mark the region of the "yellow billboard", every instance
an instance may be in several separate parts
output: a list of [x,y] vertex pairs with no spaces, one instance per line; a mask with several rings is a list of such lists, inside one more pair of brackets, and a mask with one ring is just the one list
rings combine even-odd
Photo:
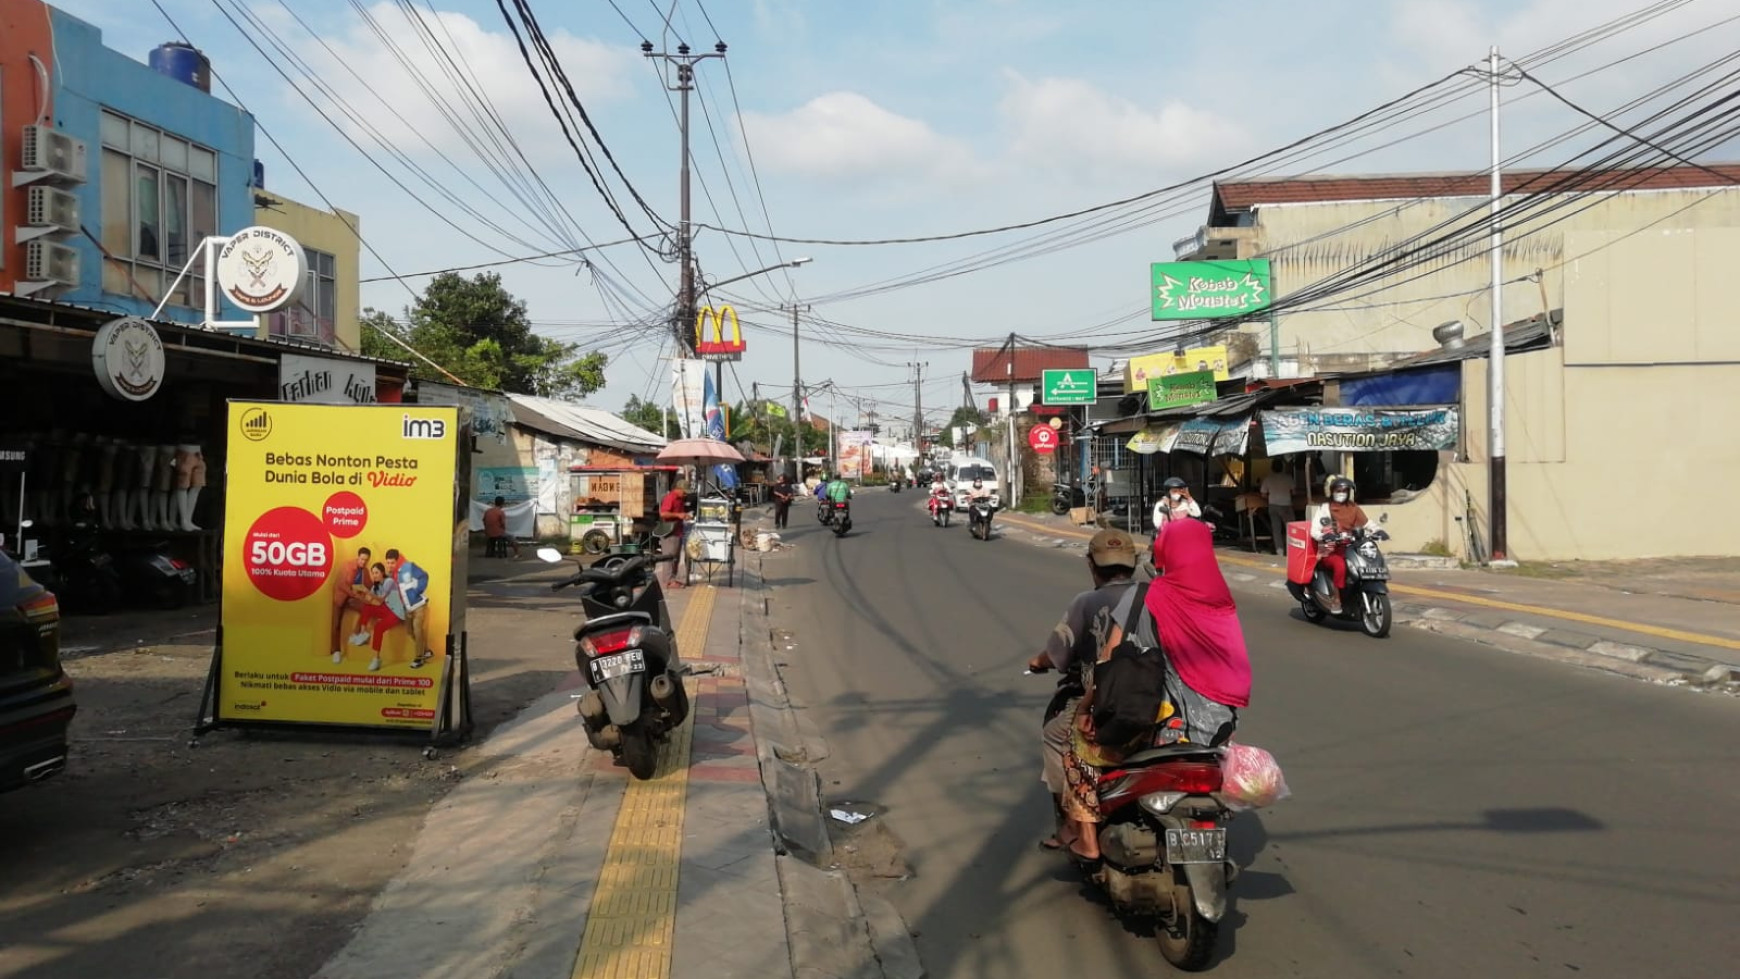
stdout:
[[1187,348],[1182,355],[1172,352],[1134,357],[1127,362],[1125,393],[1147,392],[1149,379],[1175,374],[1199,371],[1213,371],[1216,382],[1230,379],[1227,350],[1223,344],[1209,347]]
[[[260,722],[439,730],[444,692],[443,673],[462,627],[464,587],[455,587],[454,575],[463,573],[464,522],[456,528],[456,513],[465,502],[456,481],[462,433],[458,407],[419,405],[332,405],[232,401],[229,421],[220,642],[213,724]],[[448,683],[464,683],[463,668]]]

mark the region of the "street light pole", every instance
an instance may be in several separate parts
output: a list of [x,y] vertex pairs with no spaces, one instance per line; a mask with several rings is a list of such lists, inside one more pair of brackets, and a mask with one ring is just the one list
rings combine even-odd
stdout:
[[794,377],[793,381],[791,417],[794,431],[794,479],[802,476],[803,443],[801,425],[808,423],[803,419],[801,407],[803,398],[799,346],[799,313],[811,311],[812,306],[793,304],[781,308],[790,310],[792,322],[793,364]]

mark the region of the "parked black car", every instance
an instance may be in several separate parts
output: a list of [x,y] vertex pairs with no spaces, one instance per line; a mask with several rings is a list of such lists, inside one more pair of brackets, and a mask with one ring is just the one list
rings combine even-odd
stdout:
[[55,775],[66,766],[69,725],[76,711],[71,681],[63,671],[59,656],[60,611],[55,595],[39,584],[8,554],[0,550],[0,793]]

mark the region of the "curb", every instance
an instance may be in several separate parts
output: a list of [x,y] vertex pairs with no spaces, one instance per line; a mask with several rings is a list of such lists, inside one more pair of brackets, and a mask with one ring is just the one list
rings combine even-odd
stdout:
[[[1607,639],[1569,629],[1540,626],[1510,618],[1502,612],[1464,609],[1411,602],[1394,602],[1395,623],[1517,653],[1621,675],[1648,682],[1740,695],[1740,667],[1692,654]],[[1043,526],[1008,518],[1004,523],[1043,547],[1085,550],[1085,542],[1058,536]],[[1260,580],[1255,574],[1228,571],[1227,578],[1247,586]],[[1285,590],[1285,580],[1269,580],[1269,588]]]
[[754,739],[768,805],[794,979],[923,979],[926,975],[908,926],[889,902],[859,890],[844,872],[835,869],[818,774],[811,766],[828,755],[824,743],[797,720],[778,671],[761,553],[745,550],[739,572],[741,594],[739,638]]

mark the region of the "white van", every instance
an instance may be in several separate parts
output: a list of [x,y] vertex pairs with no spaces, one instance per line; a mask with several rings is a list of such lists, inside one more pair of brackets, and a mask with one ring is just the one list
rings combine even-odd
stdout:
[[981,480],[990,489],[992,497],[1000,504],[1000,482],[995,468],[988,460],[978,457],[957,456],[949,461],[945,471],[946,484],[954,495],[958,507],[965,507],[971,485],[975,478]]

